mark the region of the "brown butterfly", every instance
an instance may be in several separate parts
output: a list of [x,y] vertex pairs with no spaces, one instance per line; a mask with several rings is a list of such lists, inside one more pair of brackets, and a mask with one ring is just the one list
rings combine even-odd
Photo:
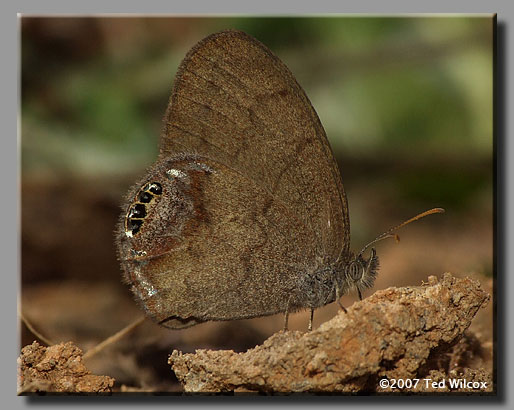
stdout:
[[[208,36],[190,50],[178,69],[164,123],[157,161],[129,192],[117,231],[117,245],[125,280],[130,285],[137,300],[152,319],[168,328],[183,328],[207,321],[250,318],[283,312],[287,313],[305,308],[314,309],[335,301],[351,290],[360,292],[372,287],[377,273],[378,259],[374,248],[367,259],[363,254],[368,245],[356,255],[350,251],[350,226],[347,200],[338,168],[320,121],[308,98],[289,70],[267,47],[243,32],[230,30]],[[419,215],[379,236],[375,241],[391,236],[392,231],[427,214],[443,211],[436,209]]]

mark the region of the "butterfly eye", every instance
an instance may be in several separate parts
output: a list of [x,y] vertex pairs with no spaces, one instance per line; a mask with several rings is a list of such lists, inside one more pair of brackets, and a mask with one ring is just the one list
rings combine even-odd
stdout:
[[348,270],[348,275],[353,281],[357,281],[361,279],[362,275],[362,269],[361,265],[357,262],[354,261],[350,263]]

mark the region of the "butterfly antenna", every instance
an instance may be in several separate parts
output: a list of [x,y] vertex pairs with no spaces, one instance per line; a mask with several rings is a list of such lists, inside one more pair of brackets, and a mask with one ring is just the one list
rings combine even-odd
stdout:
[[381,234],[372,241],[363,247],[359,254],[362,255],[367,248],[373,244],[382,240],[393,237],[399,242],[399,236],[391,233],[395,231],[410,223],[425,217],[432,214],[440,213],[444,213],[446,211],[442,208],[433,208],[417,215],[413,217],[408,220],[403,222],[398,225],[391,228],[387,231]]

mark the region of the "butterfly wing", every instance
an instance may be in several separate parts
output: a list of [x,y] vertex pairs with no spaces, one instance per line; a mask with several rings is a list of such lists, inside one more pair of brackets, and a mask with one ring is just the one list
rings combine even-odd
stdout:
[[349,221],[347,201],[338,168],[320,121],[307,96],[287,67],[267,47],[243,32],[230,30],[206,37],[190,51],[179,67],[165,120],[164,131],[161,140],[161,154],[166,155],[189,150],[225,161],[265,187],[277,198],[281,199],[304,221],[317,243],[316,255],[333,260],[349,250]]
[[[177,189],[182,193],[162,198],[159,204],[173,209],[190,204],[180,220],[189,222],[177,225],[175,217],[168,217],[169,227],[159,205],[141,236],[144,240],[122,237],[122,249],[134,248],[138,252],[145,250],[145,256],[139,259],[123,257],[128,279],[146,310],[158,321],[170,327],[184,327],[207,320],[233,319],[266,315],[285,310],[288,303],[294,308],[305,306],[305,296],[298,293],[298,279],[307,271],[313,272],[329,265],[349,249],[349,224],[347,203],[338,169],[322,126],[306,95],[285,65],[260,42],[240,31],[225,31],[206,37],[191,50],[180,65],[165,118],[158,162],[140,184],[155,178],[169,185],[168,192]],[[171,173],[177,178],[164,178]]]

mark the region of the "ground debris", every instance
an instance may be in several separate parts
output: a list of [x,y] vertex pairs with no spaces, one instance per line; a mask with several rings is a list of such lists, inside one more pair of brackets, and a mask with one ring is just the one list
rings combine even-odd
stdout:
[[18,394],[45,393],[62,393],[103,394],[111,393],[114,382],[112,377],[93,375],[84,365],[82,361],[82,351],[71,342],[63,343],[45,347],[35,342],[22,348],[18,361]]
[[[224,350],[198,350],[193,354],[184,354],[176,350],[170,355],[169,362],[187,392],[213,393],[218,392],[242,392],[287,393],[294,392],[327,393],[388,392],[393,390],[380,388],[379,381],[384,378],[391,380],[416,378],[421,372],[425,375],[452,377],[455,369],[427,369],[427,363],[437,363],[439,355],[447,357],[468,328],[479,308],[486,305],[491,297],[481,287],[479,282],[469,278],[459,279],[446,272],[440,282],[432,275],[426,284],[416,287],[390,288],[379,291],[364,300],[353,305],[312,332],[285,331],[274,334],[261,345],[242,353]],[[471,373],[465,369],[459,369],[466,375],[488,381],[488,391],[492,391],[491,374]],[[414,391],[434,391],[424,389],[418,385]]]

